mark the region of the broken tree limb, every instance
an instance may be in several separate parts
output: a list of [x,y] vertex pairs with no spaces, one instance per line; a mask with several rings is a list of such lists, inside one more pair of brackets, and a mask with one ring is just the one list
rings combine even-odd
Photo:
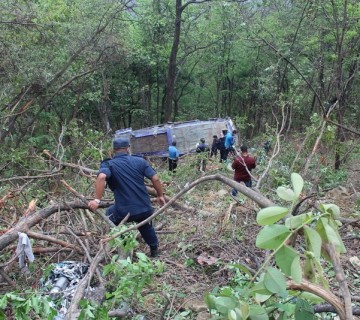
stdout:
[[172,198],[162,207],[155,212],[149,217],[141,222],[118,233],[110,237],[100,240],[106,242],[118,237],[127,232],[138,229],[141,226],[149,222],[155,217],[166,210],[168,208],[179,198],[197,185],[204,182],[215,180],[220,181],[234,188],[238,191],[251,199],[257,203],[261,208],[267,207],[274,206],[274,203],[259,193],[239,183],[220,174],[216,174],[214,175],[204,176],[185,186],[183,190],[178,193]]
[[303,172],[304,176],[306,176],[308,172],[308,170],[310,166],[311,161],[316,152],[321,140],[325,130],[327,122],[327,120],[329,117],[331,112],[335,107],[337,105],[338,101],[336,101],[333,105],[332,104],[328,110],[327,110],[325,118],[322,123],[319,129],[319,132],[315,143],[313,147],[312,151],[308,157]]
[[99,170],[94,170],[86,167],[74,164],[73,163],[63,162],[52,155],[49,151],[50,150],[43,150],[43,152],[47,157],[48,155],[49,159],[53,161],[62,166],[77,169],[81,172],[79,173],[90,175],[96,175],[98,171]]
[[[89,265],[92,261],[92,257],[91,259],[90,253],[88,249],[82,241],[73,231],[70,227],[66,227],[66,228],[79,243],[83,248],[86,256],[89,262]],[[105,282],[103,278],[99,269],[97,267],[96,269],[96,273],[98,277],[99,281],[103,286]]]
[[93,276],[96,271],[98,264],[101,262],[105,255],[106,250],[102,244],[100,242],[100,248],[98,252],[94,258],[93,258],[88,271],[77,287],[74,295],[71,301],[71,303],[66,314],[65,320],[69,320],[76,319],[74,315],[78,314],[78,306],[80,301],[83,297],[85,292],[86,287],[88,287]]
[[[61,183],[70,191],[84,203],[87,207],[88,210],[89,206],[88,208],[88,202],[89,202],[85,197],[70,186],[65,180],[61,180]],[[99,215],[106,223],[112,227],[116,226],[115,225],[107,216],[98,210],[96,210],[95,213]]]
[[[49,217],[53,214],[59,211],[64,211],[70,208],[75,209],[88,209],[88,206],[78,200],[70,202],[56,204],[39,210],[26,216],[21,217],[18,223],[13,227],[0,236],[0,251],[7,247],[10,244],[18,239],[18,232],[22,232],[27,233],[29,229],[43,220]],[[111,204],[105,202],[101,202],[100,207],[105,208]]]
[[332,261],[337,281],[338,281],[340,289],[341,290],[344,301],[345,307],[344,306],[345,311],[345,315],[346,319],[352,319],[353,316],[352,311],[352,305],[351,296],[345,276],[345,274],[341,264],[340,257],[335,248],[335,247],[333,243],[326,243],[328,244],[324,244],[324,246]]
[[23,180],[38,179],[42,179],[56,176],[63,175],[63,173],[58,171],[54,172],[53,172],[46,174],[39,175],[33,176],[15,176],[8,178],[0,179],[0,183],[1,182],[16,180]]
[[75,250],[80,253],[82,254],[83,253],[83,249],[82,251],[81,248],[71,243],[46,235],[28,230],[26,232],[28,236],[34,239],[43,240],[45,240],[49,242],[57,244],[65,248],[69,248]]
[[316,284],[311,283],[305,280],[301,280],[303,281],[299,284],[298,284],[292,281],[288,281],[287,284],[288,289],[293,290],[309,292],[314,294],[322,298],[334,307],[341,320],[349,320],[352,318],[346,318],[346,315],[344,306],[340,299],[331,292],[320,286]]
[[[328,304],[323,304],[319,305],[315,305],[313,308],[315,313],[321,313],[326,312],[337,313],[335,308],[332,305]],[[360,307],[352,307],[352,311],[353,315],[359,316],[360,314]]]

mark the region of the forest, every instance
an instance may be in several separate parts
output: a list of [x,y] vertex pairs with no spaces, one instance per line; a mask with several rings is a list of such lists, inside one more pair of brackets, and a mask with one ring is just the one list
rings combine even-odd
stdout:
[[[360,315],[360,111],[359,105],[360,2],[355,0],[1,0],[0,5],[0,215],[0,319],[174,319],[178,320],[201,319],[259,320],[276,319],[358,319]],[[253,188],[234,182],[231,161],[221,163],[218,156],[206,157],[206,170],[197,170],[197,154],[186,154],[180,158],[176,175],[168,171],[167,158],[153,157],[146,158],[159,175],[165,194],[166,206],[158,207],[156,193],[150,181],[145,182],[154,207],[153,223],[160,240],[160,256],[151,260],[134,223],[111,224],[103,212],[114,202],[113,192],[107,189],[97,211],[91,211],[87,203],[94,198],[95,184],[100,162],[112,155],[112,142],[116,130],[130,128],[134,130],[168,123],[231,117],[237,129],[236,148],[246,144],[258,164],[252,172]],[[68,288],[53,294],[56,272],[65,277]],[[236,197],[231,196],[231,188],[239,190]]]

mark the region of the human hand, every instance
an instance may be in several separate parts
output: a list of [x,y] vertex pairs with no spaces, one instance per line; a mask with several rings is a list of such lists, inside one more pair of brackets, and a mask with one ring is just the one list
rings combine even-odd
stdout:
[[166,204],[166,200],[165,200],[164,196],[158,196],[157,199],[158,203],[161,207]]
[[100,202],[96,199],[89,201],[88,204],[89,208],[93,211],[96,211],[98,209]]

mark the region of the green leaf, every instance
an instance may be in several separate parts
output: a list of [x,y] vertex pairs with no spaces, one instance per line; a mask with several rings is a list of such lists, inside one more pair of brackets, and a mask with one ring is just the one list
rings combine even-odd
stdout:
[[291,176],[291,180],[294,192],[294,193],[297,199],[299,197],[302,191],[304,184],[303,178],[297,173],[292,173]]
[[210,310],[214,310],[215,308],[215,298],[212,294],[208,293],[206,293],[204,299],[204,300],[206,304]]
[[273,293],[266,288],[263,280],[261,280],[252,287],[250,291],[251,294],[270,295],[269,296],[273,295],[271,294]]
[[254,305],[250,305],[250,307],[249,318],[252,320],[267,320],[269,319],[268,315],[266,311],[262,306],[253,304]]
[[240,301],[240,307],[241,315],[243,319],[247,319],[249,315],[249,305],[243,301]]
[[329,219],[325,218],[320,218],[318,221],[316,228],[323,240],[334,245],[338,253],[345,253],[346,251],[345,247],[339,234],[335,226],[335,230],[329,223]]
[[302,297],[300,298],[306,299],[308,301],[313,304],[319,304],[324,302],[325,300],[322,298],[314,294],[309,292],[303,291],[300,296]]
[[233,310],[229,310],[228,313],[228,319],[231,320],[237,320],[238,318],[238,317],[235,311]]
[[257,236],[256,241],[256,245],[258,248],[265,249],[275,249],[282,245],[283,243],[286,239],[291,233],[289,229],[285,226],[281,225],[273,225],[269,226],[266,226],[261,230]]
[[32,295],[31,298],[31,302],[32,306],[37,314],[39,314],[40,310],[39,305],[39,297],[34,295]]
[[229,267],[238,269],[244,273],[249,274],[247,275],[251,276],[253,275],[251,270],[246,266],[239,264],[229,264]]
[[291,276],[295,283],[300,284],[302,280],[302,270],[300,262],[300,256],[296,256],[291,265]]
[[285,226],[289,228],[290,229],[294,229],[298,228],[306,223],[310,222],[312,218],[312,213],[305,213],[296,216],[292,216],[286,219],[285,222]]
[[305,300],[301,299],[297,299],[295,313],[295,319],[298,320],[308,320],[315,319],[314,312],[314,311],[310,304]]
[[292,248],[286,245],[284,245],[276,252],[275,256],[275,260],[277,265],[287,276],[291,276],[291,266],[294,259],[299,256],[297,252]]
[[311,258],[307,256],[305,259],[304,266],[304,275],[309,281],[314,282],[315,278],[315,266],[313,260],[315,258]]
[[300,283],[302,279],[302,271],[300,263],[300,257],[297,251],[292,248],[288,246],[285,245],[279,249],[275,255],[275,259],[277,264],[280,268],[287,276],[291,276],[293,280],[297,283]]
[[268,225],[273,224],[278,221],[285,216],[288,212],[288,208],[276,206],[274,206],[270,207],[264,208],[259,211],[257,215],[257,223],[260,225]]
[[307,226],[304,226],[304,231],[305,239],[307,246],[307,251],[312,251],[316,259],[320,259],[321,251],[322,240],[318,232],[315,230]]
[[8,300],[7,295],[3,295],[0,300],[0,309],[5,309],[6,305],[7,307]]
[[237,306],[237,303],[235,299],[228,297],[215,297],[215,308],[216,310],[224,315],[225,315],[229,312],[227,311],[233,309]]
[[260,304],[268,300],[272,295],[273,294],[263,294],[255,293],[255,294],[254,298],[256,302]]
[[337,205],[333,204],[321,204],[320,207],[320,211],[324,213],[330,213],[333,219],[338,219],[340,216],[340,209]]
[[264,284],[267,289],[271,292],[275,293],[282,297],[286,297],[287,295],[286,286],[286,282],[284,277],[280,270],[276,269],[277,268],[269,267],[267,271],[264,278]]
[[296,198],[296,196],[293,190],[289,188],[286,188],[281,186],[279,187],[278,187],[276,191],[278,196],[282,199],[286,201],[290,201],[291,202],[295,200]]

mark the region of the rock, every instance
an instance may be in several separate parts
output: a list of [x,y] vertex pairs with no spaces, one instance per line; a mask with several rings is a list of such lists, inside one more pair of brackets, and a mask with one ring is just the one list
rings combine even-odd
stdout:
[[217,193],[220,197],[224,197],[222,196],[229,194],[229,191],[225,190],[226,189],[222,189],[218,191]]
[[211,317],[209,313],[210,312],[203,311],[201,312],[197,315],[196,320],[206,320],[211,319]]
[[352,265],[356,268],[360,268],[360,259],[358,257],[354,256],[352,257],[350,257],[349,260]]
[[105,301],[105,295],[106,291],[105,287],[94,287],[96,288],[91,288],[91,290],[87,290],[85,294],[85,298],[97,304],[100,304]]
[[208,308],[206,304],[201,300],[195,300],[197,299],[193,300],[192,300],[185,303],[184,307],[187,309],[189,309],[197,313],[203,312],[208,310]]
[[327,193],[327,197],[333,198],[335,199],[339,199],[343,197],[347,197],[349,196],[349,192],[348,192],[347,188],[340,186],[337,187],[331,190]]

